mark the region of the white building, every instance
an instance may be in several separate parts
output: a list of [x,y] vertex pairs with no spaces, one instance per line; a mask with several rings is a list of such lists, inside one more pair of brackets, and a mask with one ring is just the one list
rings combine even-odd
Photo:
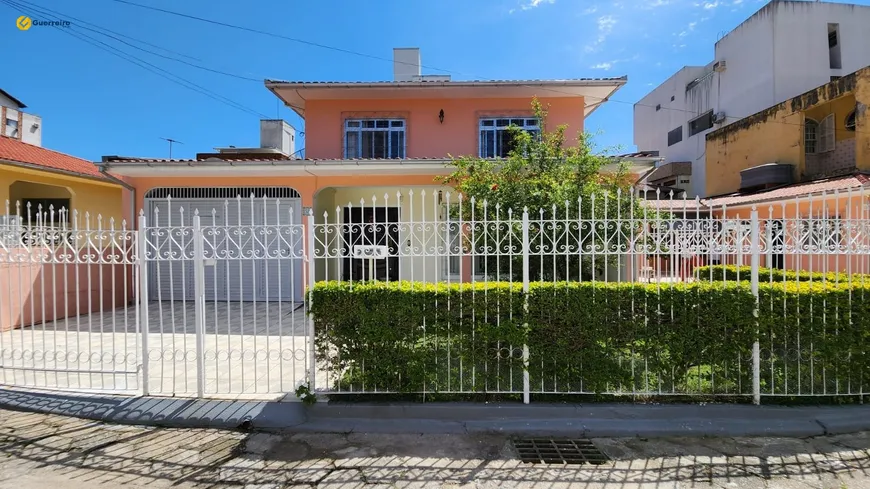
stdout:
[[658,151],[666,164],[677,162],[691,162],[691,175],[680,175],[685,179],[691,179],[692,195],[705,196],[705,135],[712,130],[750,115],[827,83],[839,76],[851,73],[870,64],[870,6],[813,1],[773,0],[715,43],[713,60],[705,66],[685,66],[634,105],[634,141],[639,151]]
[[14,97],[4,90],[0,89],[0,136],[8,137],[18,139],[26,143],[37,146],[41,146],[41,118],[35,115],[23,112],[26,107],[22,102]]

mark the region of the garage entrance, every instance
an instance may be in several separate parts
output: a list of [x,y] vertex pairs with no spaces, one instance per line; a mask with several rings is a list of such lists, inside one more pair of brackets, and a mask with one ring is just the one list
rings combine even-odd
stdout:
[[281,301],[302,302],[304,293],[302,248],[303,244],[301,199],[297,191],[288,187],[248,187],[186,188],[158,188],[147,191],[145,198],[148,226],[147,240],[151,259],[149,263],[149,298],[160,302],[194,300],[194,269],[193,216],[198,212],[202,229],[203,243],[205,300],[210,301],[244,302]]

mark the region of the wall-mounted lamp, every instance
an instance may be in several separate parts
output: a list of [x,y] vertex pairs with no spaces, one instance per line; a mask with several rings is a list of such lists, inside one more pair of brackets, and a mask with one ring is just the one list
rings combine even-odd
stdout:
[[440,123],[443,124],[444,118],[444,113],[443,109],[441,109],[438,116],[439,120]]

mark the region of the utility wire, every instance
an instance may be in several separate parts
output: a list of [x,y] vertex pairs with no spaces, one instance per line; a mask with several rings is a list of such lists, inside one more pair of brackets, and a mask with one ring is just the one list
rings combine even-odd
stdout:
[[[263,119],[269,119],[266,115],[223,96],[160,67],[133,55],[80,32],[73,32],[71,27],[53,27],[84,42],[139,66],[144,69],[158,75],[191,90],[207,96],[236,109]],[[18,10],[32,17],[27,6],[20,4],[13,0],[0,0],[1,3]],[[59,20],[63,20],[55,16],[49,16]]]
[[[160,12],[171,15],[216,25],[285,40],[311,46],[343,53],[393,63],[392,59],[377,56],[346,49],[305,40],[262,30],[214,20],[170,10],[125,0],[112,0],[117,2],[141,8]],[[435,71],[460,74],[460,73],[428,66],[420,66]],[[402,64],[417,66],[415,63],[405,62],[398,61]]]
[[[128,0],[111,0],[115,2],[206,23],[276,38],[311,46],[375,60],[418,66],[414,63],[403,62],[346,49],[305,40],[258,29],[233,24],[175,11],[138,3]],[[643,107],[656,108],[651,104],[644,104],[637,102],[632,102],[605,97],[598,97],[584,94],[584,99],[594,99],[602,102],[611,102]],[[497,81],[493,78],[481,77],[466,73],[421,64],[420,67],[435,71],[454,74],[468,77],[473,79]],[[566,95],[575,95],[572,93],[554,88],[531,85],[521,85],[544,91]],[[692,110],[661,106],[659,110],[666,110],[690,114],[696,116],[701,115]],[[804,123],[799,123],[784,121],[769,121],[776,123],[804,127]],[[726,116],[726,118],[735,121],[743,119],[753,114],[743,116]]]
[[[353,55],[389,62],[397,62],[401,64],[416,65],[412,63],[397,61],[386,58],[304,40],[270,32],[223,22],[161,8],[144,5],[127,0],[113,0],[113,1],[137,7],[156,11],[193,20],[268,36]],[[209,68],[162,55],[132,45],[114,36],[108,36],[123,43],[157,56],[183,63],[196,68],[223,75],[250,81],[261,82],[261,80],[241,75]],[[632,102],[606,97],[600,97],[585,95],[584,98],[630,105],[654,108],[652,104],[644,104],[637,102]],[[420,64],[421,68],[467,76],[478,79],[487,79],[460,72]],[[549,87],[544,87],[532,85],[521,85],[541,90],[568,95],[575,94]],[[666,110],[698,115],[695,111],[670,107],[659,107],[659,110]],[[776,123],[804,127],[804,123],[796,123],[785,121],[770,121]],[[133,57],[161,71],[166,71],[141,59]],[[739,120],[745,117],[731,116],[726,116],[726,119]],[[14,5],[14,0],[0,0],[8,5]],[[135,41],[148,44],[163,50],[167,49],[139,40]],[[258,117],[269,118],[263,114],[255,111]],[[211,93],[225,100],[218,100],[226,103],[226,97]],[[194,59],[193,57],[176,52],[175,54]],[[91,29],[85,28],[103,35],[107,34]],[[208,92],[208,90],[188,81],[188,82]],[[102,29],[122,36],[124,35],[102,28]],[[21,3],[27,0],[16,0]],[[79,20],[90,25],[94,24]],[[250,111],[245,108],[239,110]],[[856,131],[861,134],[865,131]],[[50,9],[43,8],[44,10],[51,11]],[[70,16],[66,16],[73,19],[78,20]],[[127,36],[123,36],[131,39],[136,40]],[[105,43],[99,43],[107,46]]]
[[42,15],[60,17],[66,20],[72,20],[76,22],[73,27],[93,32],[108,37],[128,46],[143,52],[166,59],[178,62],[198,69],[239,79],[262,83],[264,78],[256,78],[211,68],[175,57],[162,54],[152,50],[146,49],[124,40],[124,38],[143,44],[186,58],[202,62],[201,59],[155,45],[128,35],[123,34],[61,12],[24,0],[9,0],[17,4],[31,8]]

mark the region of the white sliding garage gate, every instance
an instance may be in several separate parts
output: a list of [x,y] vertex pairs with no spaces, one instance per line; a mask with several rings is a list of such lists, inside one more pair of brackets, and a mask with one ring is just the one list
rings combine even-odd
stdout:
[[205,262],[204,271],[205,301],[243,302],[280,301],[302,303],[304,290],[302,250],[303,236],[301,198],[294,189],[286,187],[213,187],[209,188],[158,188],[147,191],[145,198],[148,226],[155,230],[149,238],[160,254],[172,259],[149,261],[149,299],[162,301],[190,301],[194,300],[193,218],[196,213],[200,216]]

